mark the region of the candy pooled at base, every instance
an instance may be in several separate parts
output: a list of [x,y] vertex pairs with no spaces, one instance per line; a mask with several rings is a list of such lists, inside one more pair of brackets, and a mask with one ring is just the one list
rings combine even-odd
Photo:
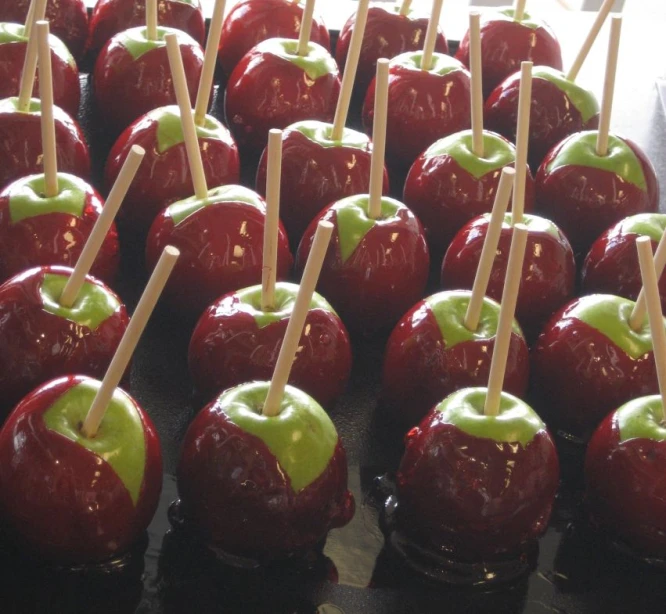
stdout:
[[354,514],[354,499],[347,487],[347,464],[345,451],[330,418],[312,397],[288,385],[277,416],[269,417],[261,414],[269,386],[268,382],[253,382],[227,390],[197,415],[186,433],[177,472],[180,511],[185,522],[197,530],[205,541],[217,551],[259,563],[305,555],[324,541],[330,529],[345,526]]

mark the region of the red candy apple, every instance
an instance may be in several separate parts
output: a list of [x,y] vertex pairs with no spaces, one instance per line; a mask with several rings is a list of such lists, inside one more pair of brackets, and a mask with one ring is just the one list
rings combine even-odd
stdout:
[[80,426],[101,383],[93,378],[77,375],[63,377],[43,384],[23,399],[10,416],[0,432],[0,514],[8,534],[31,555],[38,559],[61,564],[83,564],[100,562],[123,554],[131,548],[150,523],[157,507],[162,485],[162,457],[157,433],[150,419],[134,399],[120,389],[116,389],[100,429],[93,440],[81,435]]

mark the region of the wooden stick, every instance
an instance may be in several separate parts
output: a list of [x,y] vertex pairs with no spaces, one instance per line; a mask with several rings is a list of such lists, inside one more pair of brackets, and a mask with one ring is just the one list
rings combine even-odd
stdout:
[[210,93],[213,86],[214,76],[218,53],[218,49],[223,25],[226,0],[216,0],[213,14],[210,25],[204,58],[204,61],[195,105],[194,120],[196,125],[200,126],[204,125],[210,97]]
[[585,61],[601,29],[616,0],[604,0],[604,4],[600,7],[595,20],[575,59],[568,72],[566,78],[571,81],[575,81],[581,68]]
[[158,17],[157,0],[146,0],[145,5],[147,38],[152,41],[156,40],[158,35],[157,29],[158,27]]
[[37,32],[33,29],[28,41],[25,58],[20,80],[19,89],[18,110],[21,112],[28,112],[33,91],[37,68],[38,56],[38,47],[39,45]]
[[41,21],[45,19],[47,0],[31,0],[24,27],[24,36],[30,40],[34,24],[38,21]]
[[438,28],[440,20],[443,3],[443,0],[434,0],[424,42],[424,45],[421,62],[421,70],[426,71],[430,70],[433,63],[432,58],[435,48]]
[[513,228],[513,234],[501,304],[498,326],[491,362],[489,381],[484,410],[485,415],[496,416],[499,412],[513,323],[521,280],[526,244],[528,233],[527,227],[521,224],[516,224]]
[[181,53],[176,34],[171,32],[165,36],[169,61],[173,79],[177,102],[179,107],[186,149],[196,198],[202,200],[208,197],[208,189],[194,121]]
[[149,280],[101,384],[82,425],[82,434],[88,438],[94,438],[104,417],[105,412],[137,346],[139,340],[175,265],[180,254],[178,250],[171,246],[166,246]]
[[649,237],[642,236],[636,239],[638,254],[643,285],[646,295],[647,308],[652,338],[652,342],[660,393],[662,400],[662,409],[661,424],[666,423],[666,329],[664,325],[663,317],[659,293],[657,276]]
[[532,62],[522,62],[519,98],[516,143],[516,161],[515,165],[516,171],[512,207],[512,224],[522,223],[524,211],[527,170],[527,164],[529,141],[530,119],[532,96]]
[[[647,313],[647,307],[645,293],[645,289],[643,286],[637,298],[633,309],[629,319],[629,325],[634,331],[638,331],[644,324]],[[657,278],[660,279],[666,265],[666,232],[663,233],[654,255],[655,266]]]
[[38,39],[39,79],[39,89],[41,101],[41,131],[43,151],[43,163],[45,179],[45,195],[50,198],[56,196],[59,192],[57,169],[57,159],[55,130],[51,54],[49,42],[49,21],[40,21],[35,24]]
[[134,145],[125,161],[101,212],[84,247],[75,267],[64,288],[59,300],[60,304],[65,307],[72,307],[78,297],[92,266],[131,184],[145,154],[145,150],[139,146]]
[[476,157],[483,158],[484,154],[483,125],[483,110],[484,104],[482,78],[482,59],[480,33],[480,14],[476,11],[471,11],[469,17],[469,46],[471,81],[471,121],[473,140],[473,152]]
[[510,198],[515,176],[515,169],[508,167],[503,167],[500,179],[480,258],[475,277],[471,296],[464,322],[467,329],[473,331],[477,330],[482,310],[483,303],[494,262],[503,222]]
[[306,0],[305,6],[302,19],[297,50],[297,55],[302,56],[307,55],[308,47],[310,40],[315,2],[315,0]]
[[401,6],[399,13],[402,16],[406,16],[409,12],[411,7],[412,1],[413,0],[403,0]]
[[370,0],[359,0],[356,16],[355,24],[353,29],[342,81],[340,94],[338,100],[331,137],[332,141],[338,141],[342,139],[350,106],[360,55],[366,24]]
[[518,22],[522,21],[524,16],[526,3],[526,0],[515,0],[514,7],[514,21]]
[[318,226],[305,268],[296,299],[280,351],[263,410],[263,414],[270,417],[278,415],[281,403],[300,341],[308,312],[328,247],[333,230],[333,225],[326,221],[320,221]]
[[373,136],[373,148],[371,160],[369,195],[369,208],[368,213],[371,220],[380,218],[384,175],[384,166],[386,143],[388,95],[389,60],[381,57],[377,62],[375,98],[374,103]]
[[608,155],[608,147],[610,126],[618,58],[622,21],[622,16],[613,16],[611,20],[611,28],[604,85],[602,101],[599,120],[599,127],[597,135],[596,154],[602,157]]
[[282,131],[277,129],[271,129],[269,133],[267,152],[266,215],[264,232],[262,282],[261,307],[263,311],[272,311],[275,307],[275,292],[277,268],[279,221],[280,194],[282,161]]

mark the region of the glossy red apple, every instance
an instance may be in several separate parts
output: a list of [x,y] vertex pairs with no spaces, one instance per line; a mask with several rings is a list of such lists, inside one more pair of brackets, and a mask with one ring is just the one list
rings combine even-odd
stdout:
[[[470,127],[470,74],[459,61],[447,55],[438,53],[433,54],[433,64],[427,72],[421,68],[422,51],[401,54],[390,61],[389,74],[386,149],[389,163],[399,168],[409,168],[420,154],[437,140]],[[366,132],[371,133],[374,119],[375,81],[374,79],[367,92],[363,108],[363,122]]]
[[[263,263],[263,240],[266,206],[264,201],[252,191],[237,184],[211,189],[205,201],[193,197],[171,204],[157,216],[149,232],[146,248],[146,263],[149,270],[153,269],[165,247],[171,245],[180,250],[180,256],[163,294],[178,308],[197,317],[216,299],[223,295],[261,282]],[[278,239],[278,263],[277,278],[281,280],[287,278],[293,262],[285,231],[281,226]]]
[[269,130],[273,128],[284,128],[298,121],[310,119],[332,122],[341,86],[337,65],[327,50],[320,45],[310,42],[306,56],[297,55],[298,41],[279,38],[273,38],[262,42],[250,50],[236,66],[229,78],[225,95],[225,109],[226,121],[240,148],[258,156],[267,144]]
[[368,195],[357,195],[340,200],[323,210],[308,227],[298,248],[296,266],[299,273],[303,270],[309,254],[318,222],[324,219],[335,226],[318,284],[319,292],[328,299],[338,312],[346,326],[356,332],[370,334],[393,327],[404,312],[423,296],[429,269],[429,253],[421,224],[409,209],[395,199],[383,197],[381,203],[381,215],[375,221],[368,216],[369,200]]
[[162,486],[162,460],[158,435],[149,417],[133,398],[120,389],[116,390],[95,438],[90,440],[81,434],[80,427],[101,384],[98,380],[78,375],[70,375],[43,384],[23,399],[10,416],[0,432],[0,512],[5,530],[26,552],[39,560],[62,564],[84,564],[104,561],[126,553],[147,528],[156,510]]
[[[45,175],[34,175],[15,181],[0,193],[0,284],[17,274],[37,266],[62,264],[74,268],[105,202],[95,189],[84,181],[72,175],[58,173],[59,193],[54,197],[45,197]],[[117,232],[114,224],[103,241],[90,273],[108,283],[113,283],[117,273],[120,255]]]
[[157,39],[149,41],[146,27],[137,27],[118,33],[111,38],[97,57],[94,72],[94,92],[97,109],[102,121],[112,130],[119,132],[146,113],[157,108],[176,103],[175,93],[167,54],[165,36],[170,33],[176,34],[185,70],[191,101],[194,106],[203,64],[203,51],[199,43],[182,31],[173,28],[159,27]]
[[[145,236],[155,218],[168,204],[189,197],[193,190],[179,110],[175,105],[153,110],[139,119],[124,131],[113,146],[106,162],[104,180],[107,190],[112,187],[132,147],[137,144],[146,151],[146,155],[131,185],[119,214],[119,223],[124,231],[133,236]],[[240,178],[240,161],[237,147],[227,128],[217,119],[207,114],[204,125],[196,127],[207,185],[214,186],[238,183]]]
[[[501,10],[484,12],[481,17],[481,48],[484,96],[487,98],[500,83],[520,69],[521,61],[531,61],[536,66],[548,66],[562,71],[562,57],[560,45],[553,31],[545,22],[532,16],[526,12],[521,22],[514,21],[514,12],[512,8],[506,8]],[[456,54],[457,58],[469,67],[469,31],[463,38]]]
[[[464,321],[471,293],[466,291],[440,292],[419,302],[404,315],[391,334],[385,349],[381,393],[382,405],[388,408],[399,425],[407,429],[416,425],[434,405],[450,394],[463,388],[484,385],[488,380],[499,315],[499,304],[488,298],[484,299],[479,327],[473,332],[466,328]],[[518,322],[514,320],[509,350],[504,386],[507,391],[519,397],[525,397],[529,380],[529,351]]]
[[[301,23],[305,3],[301,0],[242,0],[234,4],[225,19],[219,46],[218,58],[225,74],[229,75],[247,52],[265,39],[276,38],[299,39]],[[330,50],[330,38],[328,30],[321,17],[315,14],[313,18],[310,40]]]
[[[428,12],[419,7],[411,7],[406,15],[400,15],[401,1],[388,6],[377,4],[369,7],[355,84],[359,92],[365,92],[375,76],[377,60],[381,58],[392,58],[406,52],[422,50],[430,16]],[[342,72],[345,66],[356,18],[355,11],[341,29],[336,47],[336,60]],[[444,33],[438,28],[435,51],[446,54],[449,50]]]
[[73,269],[59,266],[33,268],[12,278],[0,286],[0,410],[5,416],[20,399],[39,385],[55,377],[73,373],[80,373],[96,377],[103,376],[129,322],[125,307],[115,293],[98,280],[88,277],[76,302],[71,308],[63,308],[57,301]]

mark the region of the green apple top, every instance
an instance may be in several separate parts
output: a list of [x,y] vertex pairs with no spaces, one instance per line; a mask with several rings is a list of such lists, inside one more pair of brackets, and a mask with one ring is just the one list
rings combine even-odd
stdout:
[[[444,76],[455,71],[462,71],[467,72],[466,67],[458,60],[446,54],[435,52],[432,55],[432,63],[430,68],[427,72],[434,75]],[[423,72],[421,67],[423,51],[414,51],[412,52],[406,52],[399,55],[390,60],[390,67],[400,67],[420,73]]]
[[542,79],[548,81],[564,92],[574,106],[580,113],[582,121],[586,123],[593,117],[599,113],[599,104],[594,94],[588,90],[584,89],[574,82],[566,78],[563,72],[547,66],[537,66],[533,68],[533,78]]
[[310,140],[324,148],[342,147],[346,147],[358,149],[365,151],[370,151],[371,141],[369,137],[363,133],[350,128],[344,127],[343,132],[342,139],[333,141],[332,136],[333,125],[315,120],[305,120],[290,125],[286,130],[297,131]]
[[177,35],[179,44],[197,47],[201,47],[190,35],[183,31],[178,29],[162,26],[157,27],[157,37],[151,40],[148,36],[147,26],[139,26],[122,31],[116,35],[115,40],[120,44],[125,47],[134,60],[138,59],[146,53],[157,48],[166,48],[165,35],[172,33]]
[[[0,100],[0,113],[16,113],[21,112],[19,108],[19,97],[12,97]],[[29,102],[27,110],[24,113],[37,116],[41,115],[41,101],[36,98],[31,98]],[[53,110],[57,109],[57,107]]]
[[616,410],[612,419],[619,431],[619,443],[638,438],[659,441],[666,441],[666,426],[662,425],[663,409],[663,403],[660,395],[653,395],[635,399],[625,404]]
[[[545,233],[559,240],[567,240],[555,223],[548,219],[537,215],[529,214],[523,214],[523,219],[522,223],[527,227],[529,233]],[[513,226],[511,213],[505,214],[502,226],[503,229],[511,229]],[[482,216],[489,221],[491,216],[489,212]]]
[[[507,7],[499,10],[497,13],[493,13],[491,19],[496,20],[508,21],[515,22],[515,12],[513,7]],[[538,20],[533,18],[530,13],[524,10],[522,19],[520,20],[520,24],[531,29],[536,29],[543,26],[543,23]]]
[[658,243],[666,230],[666,214],[652,213],[644,213],[627,217],[621,221],[618,227],[619,232],[623,234],[631,234],[647,236],[652,240]]
[[321,77],[329,74],[338,75],[339,71],[336,63],[329,52],[322,46],[312,41],[308,42],[307,53],[301,56],[297,54],[298,41],[284,38],[271,38],[260,43],[253,49],[258,53],[273,55],[289,62],[301,68],[311,81],[315,81]]
[[[5,22],[0,22],[0,44],[17,43],[28,43],[28,38],[25,34],[25,29],[24,25]],[[49,45],[52,52],[65,62],[74,68],[77,66],[74,58],[67,47],[59,38],[52,34],[49,34]]]
[[262,414],[270,383],[266,382],[252,382],[232,388],[222,393],[215,402],[215,406],[218,411],[223,412],[230,421],[244,431],[260,439],[275,457],[284,472],[289,478],[293,491],[298,493],[316,480],[328,466],[338,443],[338,436],[334,425],[326,413],[317,402],[305,393],[294,387],[287,386],[277,416],[269,417]]

